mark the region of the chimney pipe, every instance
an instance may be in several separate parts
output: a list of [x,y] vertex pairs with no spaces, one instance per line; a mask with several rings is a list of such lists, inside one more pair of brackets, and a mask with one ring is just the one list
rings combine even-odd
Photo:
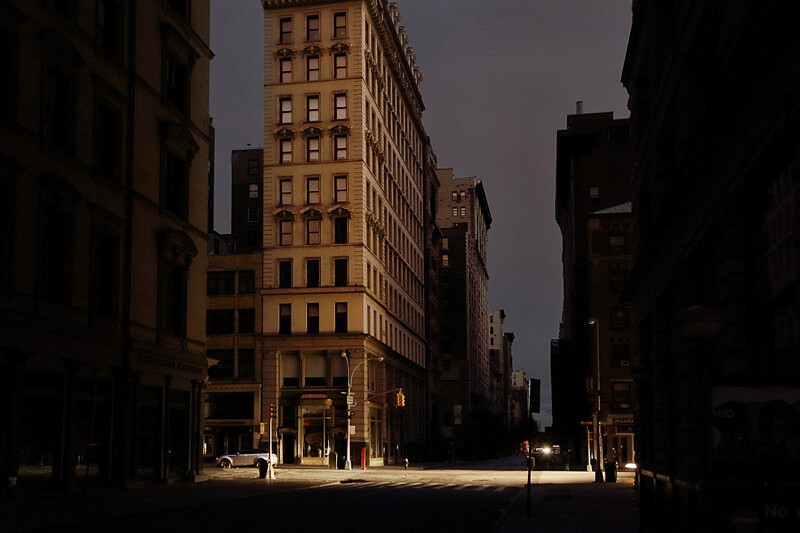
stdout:
[[577,102],[576,100],[576,114],[582,114],[583,112],[583,102],[582,100],[578,100]]

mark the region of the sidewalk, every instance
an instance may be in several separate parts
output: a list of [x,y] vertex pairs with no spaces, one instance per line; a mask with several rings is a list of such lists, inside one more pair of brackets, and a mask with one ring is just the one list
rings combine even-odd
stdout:
[[47,529],[79,531],[88,524],[129,516],[160,512],[175,509],[210,505],[221,501],[243,499],[279,491],[283,492],[302,489],[337,481],[324,470],[318,470],[324,476],[293,475],[290,470],[277,470],[281,482],[273,482],[258,478],[258,470],[251,468],[243,468],[222,480],[213,469],[207,481],[195,483],[182,482],[173,484],[151,484],[142,488],[130,489],[95,487],[82,487],[73,491],[38,489],[18,491],[10,500],[0,501],[0,532],[32,531]]
[[633,473],[620,473],[616,483],[596,483],[592,472],[533,471],[529,501],[527,487],[522,488],[493,533],[527,532],[548,533],[587,533],[596,532],[633,533],[638,531],[638,504],[637,493],[633,486],[634,478]]
[[285,492],[341,483],[343,479],[378,475],[382,472],[402,470],[402,466],[375,467],[367,470],[332,470],[316,466],[281,465],[275,469],[276,481],[260,479],[256,468],[240,468],[225,470],[212,466],[207,466],[204,473],[205,481],[195,483],[179,482],[172,484],[149,484],[141,488],[127,489],[98,486],[81,486],[71,491],[44,488],[44,482],[28,488],[18,487],[11,499],[0,501],[0,533],[50,529],[80,531],[82,526],[115,518],[210,505],[223,501],[256,497],[273,492]]

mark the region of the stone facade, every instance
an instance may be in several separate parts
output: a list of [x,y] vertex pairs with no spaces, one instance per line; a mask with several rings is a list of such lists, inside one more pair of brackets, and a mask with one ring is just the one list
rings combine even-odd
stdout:
[[[429,144],[421,120],[423,105],[418,86],[421,77],[396,5],[380,1],[264,1],[265,53],[265,103],[263,276],[264,380],[263,402],[280,405],[276,434],[281,462],[323,463],[345,456],[347,409],[342,392],[350,382],[353,391],[351,456],[373,464],[393,463],[407,455],[423,456],[426,441],[427,379],[425,264],[425,199]],[[393,399],[400,388],[406,396],[406,407],[396,407]]]
[[0,34],[8,58],[0,86],[2,109],[0,116],[0,223],[8,235],[0,259],[0,389],[0,461],[3,489],[47,478],[59,487],[98,481],[118,485],[196,478],[201,473],[200,388],[206,376],[204,315],[205,301],[206,241],[209,144],[208,84],[209,60],[209,1],[54,1],[30,2],[0,1]]

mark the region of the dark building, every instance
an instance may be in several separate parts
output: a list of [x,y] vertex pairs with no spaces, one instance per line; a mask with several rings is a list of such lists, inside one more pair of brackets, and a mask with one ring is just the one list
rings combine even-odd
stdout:
[[487,421],[495,411],[490,392],[490,375],[488,286],[487,251],[488,232],[492,219],[481,178],[456,178],[452,169],[439,169],[437,173],[440,181],[437,216],[442,233],[440,291],[440,353],[442,369],[438,386],[442,396],[440,411],[444,426],[443,431],[452,450],[460,457],[487,453],[495,441],[488,442]]
[[425,148],[423,182],[423,196],[424,264],[424,282],[426,357],[427,398],[426,405],[428,410],[426,414],[427,430],[427,448],[426,453],[429,458],[442,458],[448,455],[449,450],[442,433],[442,395],[439,383],[442,371],[439,342],[440,338],[440,285],[442,233],[437,222],[438,197],[440,184],[437,172],[437,159],[428,139]]
[[684,2],[634,2],[632,27],[622,78],[630,96],[636,256],[627,291],[639,341],[633,361],[640,399],[637,457],[640,467],[642,531],[800,531],[798,507],[800,460],[800,232],[800,41],[797,37],[800,3],[778,1]]
[[261,431],[262,344],[261,253],[226,253],[209,254],[207,280],[206,337],[208,364],[208,381],[205,388],[203,448],[206,461],[211,462],[215,456],[232,453],[245,448],[267,448],[268,435]]
[[207,241],[210,144],[208,111],[209,1],[42,1],[0,0],[0,39],[4,50],[0,80],[0,222],[5,238],[0,254],[0,488],[4,497],[17,487],[96,485],[132,486],[198,478],[201,472],[201,388],[207,372],[204,327],[206,257],[201,251]]
[[[572,460],[571,468],[588,467],[592,457],[605,458],[618,453],[623,464],[633,460],[632,405],[632,385],[630,377],[618,354],[619,344],[631,345],[628,325],[620,322],[619,314],[626,318],[628,312],[618,302],[630,264],[630,185],[628,119],[614,119],[612,112],[582,114],[582,103],[578,102],[577,113],[567,117],[567,129],[558,131],[556,177],[556,218],[562,233],[564,289],[563,316],[558,340],[551,343],[553,414],[552,433]],[[627,391],[627,402],[619,399],[623,389]],[[595,452],[595,434],[599,437]]]
[[251,149],[233,150],[231,156],[232,205],[231,216],[231,235],[236,253],[245,253],[261,251],[262,247],[263,225],[263,148]]

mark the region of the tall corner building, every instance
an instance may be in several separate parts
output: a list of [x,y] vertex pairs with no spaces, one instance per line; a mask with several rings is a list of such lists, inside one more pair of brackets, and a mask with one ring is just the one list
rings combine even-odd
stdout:
[[421,77],[396,5],[383,1],[264,0],[265,56],[263,294],[264,346],[262,417],[266,422],[271,404],[278,406],[272,437],[281,463],[328,464],[345,458],[349,426],[353,463],[388,464],[424,453],[426,418],[426,357],[425,280],[426,216],[425,187],[430,158],[429,142],[421,121],[423,105],[418,85]]

